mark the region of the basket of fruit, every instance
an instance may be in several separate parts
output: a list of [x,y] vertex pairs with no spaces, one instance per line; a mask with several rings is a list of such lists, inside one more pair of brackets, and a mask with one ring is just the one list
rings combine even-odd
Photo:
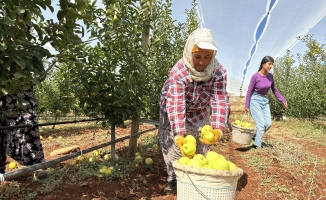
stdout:
[[177,196],[178,200],[201,199],[223,199],[227,200],[234,199],[236,193],[237,183],[239,179],[243,174],[243,170],[230,161],[227,160],[224,156],[217,153],[213,151],[209,151],[205,156],[201,154],[197,154],[192,158],[184,156],[177,160],[172,163],[174,168],[175,173],[177,177]]
[[232,140],[237,143],[245,145],[251,144],[252,138],[256,131],[256,128],[252,123],[241,120],[236,120],[236,121],[232,123],[233,128],[232,135]]

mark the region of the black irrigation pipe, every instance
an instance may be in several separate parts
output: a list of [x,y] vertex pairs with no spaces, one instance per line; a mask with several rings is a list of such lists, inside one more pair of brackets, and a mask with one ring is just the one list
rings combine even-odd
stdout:
[[[104,120],[107,118],[97,118],[95,119],[76,120],[71,121],[55,122],[50,123],[32,124],[28,124],[13,126],[0,126],[0,130],[6,130],[22,128],[37,127],[41,126],[45,126],[61,124],[75,123],[91,121],[97,121]],[[150,120],[145,118],[141,118],[140,121],[146,123],[152,124],[158,126],[158,122],[156,121]]]
[[77,157],[82,154],[91,152],[97,149],[99,149],[116,143],[122,141],[126,139],[130,139],[132,137],[140,135],[157,129],[156,127],[147,130],[132,134],[129,135],[115,140],[98,145],[84,150],[81,150],[77,152],[55,159],[41,163],[36,164],[28,167],[7,173],[2,175],[0,173],[0,182],[5,181],[11,180],[27,174],[43,168],[49,167],[51,166],[67,160],[73,158]]
[[76,123],[82,122],[93,121],[105,120],[107,118],[96,118],[98,119],[93,119],[77,120],[70,121],[56,122],[49,123],[35,124],[28,124],[13,126],[0,126],[0,130],[5,130],[21,128],[27,128],[32,127],[45,126],[61,124]]

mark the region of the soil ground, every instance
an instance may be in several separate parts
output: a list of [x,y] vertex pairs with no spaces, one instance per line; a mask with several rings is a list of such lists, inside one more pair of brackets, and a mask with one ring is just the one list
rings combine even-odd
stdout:
[[[210,148],[223,155],[244,171],[238,182],[236,194],[236,199],[244,200],[257,199],[303,199],[321,199],[326,198],[326,146],[317,144],[312,141],[307,141],[294,137],[291,129],[282,126],[281,122],[273,122],[272,128],[265,134],[264,139],[268,144],[273,144],[274,148],[267,147],[260,149],[251,149],[232,141],[232,133],[226,133],[221,141]],[[123,199],[127,200],[140,199],[151,199],[155,200],[164,199],[168,200],[177,199],[177,195],[163,195],[162,191],[166,185],[166,169],[160,149],[149,148],[142,152],[143,156],[152,158],[154,162],[152,168],[146,168],[143,164],[139,164],[127,177],[117,178],[110,180],[98,176],[94,176],[80,181],[73,179],[68,175],[62,176],[62,183],[45,194],[39,194],[33,199],[42,200],[52,200],[57,199],[74,200],[78,199],[87,200]],[[63,145],[77,145],[83,150],[110,140],[106,135],[107,129],[99,127],[92,128],[85,126],[84,128],[70,129],[61,128],[56,130],[42,132],[46,160],[56,159],[49,153]],[[0,191],[13,182],[17,183],[20,189],[27,189],[36,190],[41,183],[32,179],[32,175],[25,175],[14,180],[1,182]],[[231,123],[241,116],[242,101],[232,101]],[[127,153],[128,141],[123,141],[116,144],[117,154],[121,157]],[[130,126],[124,128],[117,127],[117,138],[130,134]],[[158,132],[153,131],[145,134],[138,138],[140,143]],[[55,138],[61,134],[63,142],[55,142],[48,139],[50,135]],[[141,124],[140,131],[147,130],[155,126],[147,124]],[[14,193],[6,199],[28,199]],[[53,168],[59,168],[69,164],[72,160],[58,164]],[[11,171],[7,166],[7,173]],[[7,161],[13,161],[9,157]]]

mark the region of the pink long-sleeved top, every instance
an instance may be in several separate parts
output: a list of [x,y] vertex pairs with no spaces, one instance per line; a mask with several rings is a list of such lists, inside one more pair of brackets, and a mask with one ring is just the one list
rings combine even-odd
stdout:
[[212,111],[211,126],[218,129],[223,130],[227,121],[227,115],[230,106],[226,91],[227,81],[226,71],[221,64],[218,63],[212,76],[207,82],[200,82],[192,81],[188,69],[184,64],[181,58],[170,71],[170,76],[165,83],[162,89],[160,103],[160,107],[161,111],[166,112],[168,116],[172,130],[175,135],[182,134],[186,134],[186,130],[185,125],[186,121],[194,124],[198,121],[202,120],[210,114],[210,107]]

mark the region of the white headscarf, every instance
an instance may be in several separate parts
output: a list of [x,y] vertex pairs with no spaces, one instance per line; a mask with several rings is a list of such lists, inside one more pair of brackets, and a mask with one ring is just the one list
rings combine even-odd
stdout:
[[[199,28],[197,29],[191,33],[187,40],[184,50],[183,55],[183,59],[185,64],[189,69],[191,78],[197,82],[202,81],[208,81],[212,76],[215,69],[217,63],[218,63],[217,59],[215,59],[215,56],[217,52],[217,47],[214,40],[212,32],[209,29],[205,28]],[[192,54],[192,50],[195,44],[200,48],[214,50],[211,61],[209,63],[204,69],[203,71],[198,71],[193,67]]]

